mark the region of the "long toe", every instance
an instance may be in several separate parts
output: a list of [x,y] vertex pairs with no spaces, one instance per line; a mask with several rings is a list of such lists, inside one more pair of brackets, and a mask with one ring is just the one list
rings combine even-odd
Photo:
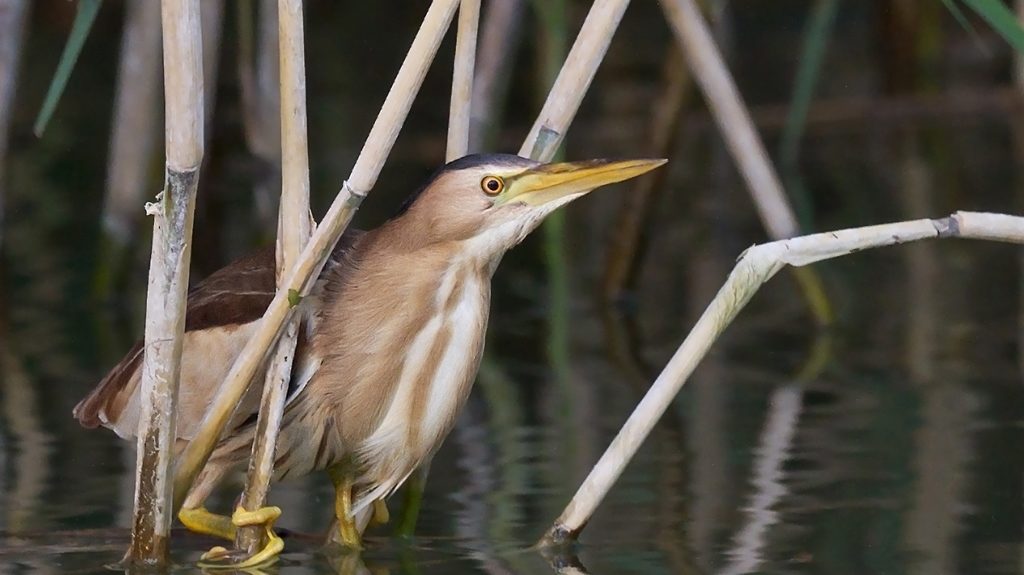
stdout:
[[261,525],[271,528],[273,524],[282,514],[282,510],[276,506],[268,506],[252,511],[246,511],[241,507],[237,507],[231,518],[231,522],[237,527]]
[[248,511],[240,507],[236,509],[230,520],[233,527],[263,526],[266,531],[265,544],[259,551],[251,555],[246,555],[239,551],[230,551],[220,547],[212,549],[202,556],[199,566],[208,569],[245,569],[269,564],[275,561],[284,548],[284,541],[273,531],[273,524],[280,516],[282,512],[280,508],[275,506],[269,506],[252,511]]

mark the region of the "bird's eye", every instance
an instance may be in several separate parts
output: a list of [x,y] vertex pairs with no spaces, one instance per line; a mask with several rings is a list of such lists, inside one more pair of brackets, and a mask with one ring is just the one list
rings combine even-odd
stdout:
[[485,176],[481,182],[481,187],[484,192],[490,195],[496,195],[504,189],[504,183],[501,178],[494,176]]

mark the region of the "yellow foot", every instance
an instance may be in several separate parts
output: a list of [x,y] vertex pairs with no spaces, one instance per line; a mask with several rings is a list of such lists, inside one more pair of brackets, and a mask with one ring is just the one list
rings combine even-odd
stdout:
[[262,526],[266,531],[266,543],[264,547],[253,555],[235,560],[238,554],[221,547],[214,547],[200,558],[200,566],[210,568],[220,568],[241,569],[253,567],[274,561],[284,548],[284,541],[273,532],[273,525],[282,513],[280,507],[264,507],[254,511],[247,511],[240,507],[236,509],[230,520],[232,528],[251,526]]
[[382,499],[378,499],[373,502],[373,514],[371,520],[374,524],[382,525],[387,524],[390,520],[390,514],[386,502]]
[[266,544],[262,549],[244,561],[233,566],[242,568],[259,565],[276,559],[283,549],[285,543],[273,530],[273,524],[280,516],[282,512],[280,508],[275,506],[267,506],[254,511],[247,511],[240,507],[237,508],[232,516],[232,522],[236,527],[255,526],[263,526],[266,532]]

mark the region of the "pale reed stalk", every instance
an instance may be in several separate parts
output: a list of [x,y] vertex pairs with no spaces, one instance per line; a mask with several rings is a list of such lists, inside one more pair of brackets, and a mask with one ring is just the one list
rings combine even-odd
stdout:
[[[695,0],[660,0],[666,17],[686,58],[731,154],[749,190],[761,220],[772,240],[791,237],[799,233],[799,224],[771,161],[721,54]],[[832,310],[820,278],[810,269],[794,269],[795,278],[804,294],[809,307],[819,324],[826,325],[832,321]]]
[[[311,232],[305,75],[302,0],[279,0],[277,8],[279,32],[282,174],[282,186],[278,225],[277,260],[278,289],[284,289],[284,273],[296,263]],[[275,449],[285,405],[285,398],[291,374],[301,317],[293,316],[288,320],[269,363],[265,378],[255,437],[249,462],[246,484],[239,506],[247,510],[256,510],[264,506],[273,470]],[[239,529],[235,546],[252,554],[263,544],[263,530],[255,526]]]
[[681,388],[715,341],[762,285],[786,265],[802,266],[868,249],[932,238],[969,238],[1024,244],[1024,217],[974,212],[958,212],[951,217],[910,221],[815,234],[753,246],[743,253],[725,283],[577,491],[571,501],[541,541],[539,545],[557,545],[575,539]]
[[720,129],[730,151],[752,195],[759,214],[772,239],[781,239],[793,236],[799,232],[797,221],[783,190],[780,180],[771,163],[739,92],[695,0],[660,0],[666,17],[705,97],[706,102]]
[[135,503],[131,545],[127,557],[133,563],[166,564],[172,514],[171,460],[176,440],[176,408],[185,317],[193,217],[199,170],[203,155],[203,77],[199,0],[163,0],[161,4],[163,37],[166,134],[166,184],[156,202],[147,206],[147,213],[155,217],[147,299],[144,360],[142,368]]
[[308,293],[331,251],[364,198],[372,188],[394,143],[431,62],[458,6],[458,0],[434,0],[426,15],[348,179],[310,239],[293,268],[285,275],[287,279],[269,305],[258,327],[236,360],[208,410],[197,434],[182,453],[175,477],[175,509],[179,506],[196,476],[207,460],[240,398],[244,393],[287,320],[292,314],[289,293],[294,292],[300,296]]
[[564,137],[605,55],[625,11],[629,4],[629,0],[595,0],[546,100],[542,109],[519,151],[519,155],[543,162],[551,161]]
[[446,161],[452,161],[467,154],[469,146],[470,126],[477,39],[480,13],[480,0],[461,0],[459,11],[458,30],[455,55],[446,154]]

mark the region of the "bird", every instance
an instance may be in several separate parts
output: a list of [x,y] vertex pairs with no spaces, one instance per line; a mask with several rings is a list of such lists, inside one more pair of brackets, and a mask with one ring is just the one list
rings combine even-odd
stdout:
[[[383,501],[441,446],[469,394],[481,362],[490,305],[491,280],[504,254],[537,228],[548,214],[597,188],[639,176],[666,163],[663,159],[607,160],[543,163],[509,154],[473,154],[445,164],[402,204],[395,215],[371,231],[347,231],[336,244],[311,293],[298,304],[302,320],[274,461],[273,481],[325,470],[335,486],[336,539],[351,548],[361,548],[361,531],[369,520],[387,521]],[[196,434],[208,405],[275,294],[275,254],[271,247],[253,253],[213,273],[189,291],[181,364],[175,447],[178,454]],[[255,555],[261,561],[275,556],[284,546],[271,527],[281,512],[277,507],[237,511],[230,517],[209,512],[203,505],[212,490],[230,474],[246,465],[253,440],[261,386],[249,386],[208,462],[184,499],[178,517],[187,529],[231,540],[242,524],[266,527],[265,547]],[[74,409],[74,415],[85,428],[107,427],[126,440],[135,438],[140,416],[140,380],[144,345],[139,341]]]

